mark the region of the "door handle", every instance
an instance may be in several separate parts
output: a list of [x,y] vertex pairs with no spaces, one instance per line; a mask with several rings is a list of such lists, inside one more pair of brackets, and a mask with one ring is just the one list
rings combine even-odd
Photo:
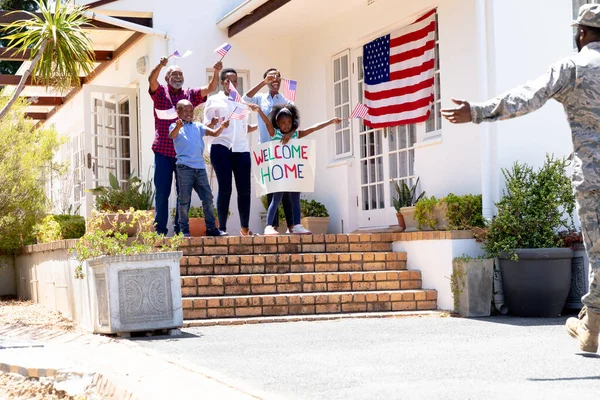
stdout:
[[88,153],[87,156],[87,168],[90,169],[92,168],[92,158],[91,153]]

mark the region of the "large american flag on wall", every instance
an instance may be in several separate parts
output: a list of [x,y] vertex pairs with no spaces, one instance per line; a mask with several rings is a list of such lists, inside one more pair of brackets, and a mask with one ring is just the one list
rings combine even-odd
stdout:
[[422,122],[428,119],[434,98],[436,9],[425,14],[410,25],[374,40],[365,45],[363,51],[365,104],[369,107],[369,114],[364,120],[365,125],[375,128],[395,126]]

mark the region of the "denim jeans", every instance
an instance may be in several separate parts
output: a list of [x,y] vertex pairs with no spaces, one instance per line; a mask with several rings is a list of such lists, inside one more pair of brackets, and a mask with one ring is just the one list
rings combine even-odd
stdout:
[[279,204],[287,193],[289,196],[292,208],[292,216],[293,214],[292,224],[288,223],[288,228],[291,230],[292,227],[299,224],[301,215],[300,202],[300,192],[278,192],[272,194],[272,200],[269,206],[267,214],[267,225],[277,226],[274,224],[278,211]]
[[[295,225],[294,222],[294,217],[293,212],[292,201],[290,196],[290,192],[284,192],[282,198],[280,200],[283,206],[284,213],[285,215],[286,223],[290,228]],[[274,193],[268,193],[267,196],[267,203],[269,208],[273,199]],[[274,220],[272,226],[279,226],[279,215],[278,211],[275,215]],[[270,224],[267,222],[268,226]],[[266,220],[269,221],[269,219]]]
[[178,199],[179,226],[183,234],[189,234],[189,219],[188,214],[191,202],[192,190],[196,191],[202,203],[207,232],[216,230],[213,203],[213,195],[209,183],[207,174],[205,169],[195,169],[178,163],[177,170],[179,190]]
[[[166,156],[155,152],[154,184],[156,189],[155,198],[155,207],[156,211],[155,224],[156,233],[167,235],[168,231],[167,226],[169,215],[169,201],[172,185],[173,175],[176,169],[176,158]],[[178,221],[178,212],[176,206],[176,213],[174,221],[174,230],[176,234],[180,232]],[[179,191],[176,174],[176,192],[179,193]]]
[[217,209],[219,221],[219,227],[222,231],[226,231],[226,228],[232,190],[232,173],[235,180],[237,195],[238,209],[242,228],[249,228],[249,223],[251,200],[251,160],[249,152],[233,152],[225,146],[218,144],[211,146],[210,158],[212,165],[215,171],[218,183]]

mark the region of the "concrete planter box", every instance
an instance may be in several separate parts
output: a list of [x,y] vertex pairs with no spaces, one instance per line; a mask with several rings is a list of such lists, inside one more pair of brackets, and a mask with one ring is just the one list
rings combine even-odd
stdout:
[[414,217],[415,206],[412,207],[403,207],[400,209],[400,213],[404,216],[404,219],[406,227],[405,231],[408,232],[412,232],[417,231],[417,222]]
[[309,230],[314,234],[326,234],[330,220],[330,217],[305,217],[301,219],[301,223],[303,227]]
[[92,324],[94,333],[124,333],[140,331],[177,328],[182,326],[183,320],[179,265],[183,252],[165,252],[126,256],[102,257],[89,260],[87,278],[90,285]]
[[462,317],[486,317],[490,315],[493,295],[493,291],[494,259],[473,259],[468,261],[453,261],[453,273],[457,282],[458,288],[458,306],[456,310]]

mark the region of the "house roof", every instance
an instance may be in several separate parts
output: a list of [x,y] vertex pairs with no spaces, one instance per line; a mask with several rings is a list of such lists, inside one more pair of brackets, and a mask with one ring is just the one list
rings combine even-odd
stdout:
[[[81,85],[92,82],[101,72],[105,70],[133,45],[145,35],[133,29],[139,26],[139,30],[148,31],[152,29],[152,17],[113,17],[128,24],[121,26],[107,22],[93,20],[85,29],[91,39],[95,56],[94,70],[87,76],[81,75]],[[81,87],[74,88],[67,93],[58,93],[50,88],[49,90],[28,78],[21,96],[28,98],[31,102],[26,111],[29,117],[42,123],[53,115],[80,91]],[[6,60],[25,61],[17,73],[18,74],[27,69],[29,65],[30,53],[18,54],[14,51],[0,50],[0,60]],[[12,13],[0,10],[0,26],[5,26],[16,20],[27,18],[27,14],[18,12]],[[16,86],[21,79],[21,75],[13,75],[0,74],[0,86]],[[88,7],[94,4],[107,4],[117,0],[104,0],[88,4]]]
[[224,17],[217,23],[217,27],[228,31],[228,36],[232,37],[243,31],[245,35],[251,35],[272,36],[275,31],[278,37],[294,37],[313,27],[323,25],[352,8],[368,5],[364,0],[345,0],[341,1],[333,0],[247,0]]

